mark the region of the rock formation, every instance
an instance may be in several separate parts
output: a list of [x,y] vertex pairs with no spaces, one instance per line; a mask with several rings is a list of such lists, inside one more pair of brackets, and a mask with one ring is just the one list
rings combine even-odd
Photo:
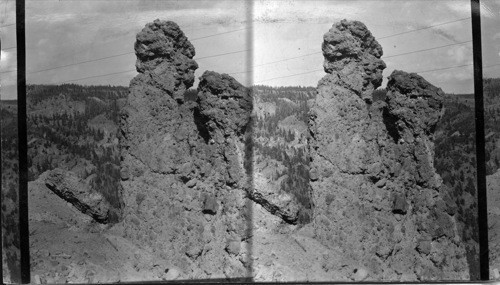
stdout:
[[194,83],[194,72],[198,64],[192,59],[196,51],[175,22],[157,20],[148,24],[137,36],[135,47],[137,58],[136,68],[139,73],[130,83],[130,92],[121,116],[122,182],[125,211],[121,225],[124,236],[143,246],[150,248],[175,268],[179,279],[242,277],[248,276],[251,266],[248,259],[250,226],[249,201],[246,195],[249,180],[245,169],[247,144],[244,136],[250,117],[252,103],[250,91],[228,75],[207,71],[200,77],[198,101],[184,100],[184,93]]
[[381,47],[366,27],[358,22],[348,22],[344,21],[341,25],[336,25],[336,29],[332,29],[324,35],[324,41],[322,45],[323,54],[325,58],[324,65],[325,72],[336,75],[339,79],[337,84],[341,85],[355,93],[365,100],[370,100],[372,91],[382,84],[382,71],[386,67],[384,62],[380,58],[383,53]]
[[[350,266],[353,271],[351,278],[358,280],[456,280],[469,278],[466,252],[457,230],[456,206],[433,166],[433,132],[442,112],[443,92],[418,75],[395,70],[389,78],[386,101],[372,102],[371,94],[382,83],[382,72],[386,65],[381,59],[382,49],[363,23],[345,20],[336,24],[324,35],[323,52],[325,58],[324,69],[327,74],[318,82],[318,94],[310,115],[310,128],[311,182],[314,206],[313,224],[316,238],[331,249],[338,249],[345,254],[345,266]],[[364,272],[361,279],[356,272]],[[334,269],[340,264],[331,264]]]
[[252,102],[250,90],[239,83],[233,78],[225,74],[221,75],[215,72],[207,71],[200,78],[198,98],[198,105],[195,111],[199,132],[204,136],[206,142],[213,147],[214,152],[212,154],[214,159],[219,160],[216,165],[217,167],[211,171],[223,175],[226,185],[232,185],[239,184],[240,187],[245,187],[247,181],[243,167],[244,162],[243,157],[239,154],[244,154],[244,145],[240,144],[240,138],[244,135],[250,120],[250,116],[252,111]]
[[[284,221],[291,224],[297,224],[301,207],[300,203],[290,194],[283,191],[277,191],[269,186],[268,184],[258,183],[258,181],[253,181],[255,182],[253,190],[250,194],[251,199],[257,203],[258,203],[270,213],[279,217]],[[254,179],[256,178],[254,175]]]
[[[314,217],[312,223],[302,230],[316,250],[327,247],[321,266],[325,270],[353,280],[401,280],[468,279],[466,251],[457,230],[460,226],[455,218],[457,207],[433,167],[433,132],[442,112],[442,91],[415,74],[396,71],[390,76],[386,101],[374,101],[371,94],[381,83],[385,63],[381,60],[382,48],[361,22],[341,21],[325,34],[323,46],[325,75],[318,85],[318,92],[309,121],[311,166],[310,173]],[[121,174],[124,204],[123,221],[113,229],[121,229],[123,236],[161,256],[167,269],[174,268],[176,279],[252,277],[252,213],[258,213],[261,224],[272,219],[266,211],[252,212],[252,203],[257,202],[268,211],[286,222],[279,233],[270,237],[271,241],[294,240],[283,235],[292,229],[300,211],[298,204],[290,199],[254,186],[251,113],[253,108],[251,91],[226,74],[207,71],[200,77],[196,101],[184,99],[185,92],[194,84],[195,51],[188,39],[175,23],[156,20],[148,25],[138,34],[135,45],[138,75],[131,81],[128,98],[121,115]],[[300,255],[308,250],[295,238]],[[259,245],[267,245],[269,241],[257,240]]]
[[77,175],[72,172],[56,168],[56,169],[47,172],[42,175],[46,186],[61,198],[70,203],[81,212],[91,217],[95,220],[101,223],[107,223],[109,218],[110,206],[103,195],[93,190],[81,179]]

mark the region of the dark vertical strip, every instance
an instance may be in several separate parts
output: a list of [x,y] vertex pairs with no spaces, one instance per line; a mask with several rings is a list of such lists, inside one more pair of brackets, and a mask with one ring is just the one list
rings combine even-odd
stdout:
[[[3,213],[0,213],[0,233],[1,233],[0,237],[1,239],[0,254],[2,257],[2,262],[3,260],[3,250],[4,246],[3,239],[4,234],[3,230],[4,226]],[[3,194],[4,190],[2,189],[1,195],[0,206],[3,206],[4,201],[3,196]],[[2,162],[3,162],[2,157],[2,147],[1,142],[0,145],[0,163]],[[3,267],[7,265],[2,263],[2,274],[1,272],[2,281],[2,283],[4,279],[3,272]],[[2,183],[2,173],[0,173],[0,188],[3,184]],[[0,142],[2,141],[2,133],[0,130]],[[0,39],[0,51],[2,46],[1,38]],[[0,165],[0,171],[3,171],[1,164]],[[1,105],[0,106],[0,113],[1,111]],[[0,100],[0,104],[3,104],[1,102]],[[0,124],[2,123],[0,120]],[[0,211],[2,211],[1,208]]]
[[30,267],[29,244],[28,209],[28,189],[27,184],[28,180],[27,153],[27,124],[26,101],[26,71],[25,26],[25,0],[16,0],[16,30],[17,52],[17,83],[18,105],[18,112],[19,162],[19,219],[21,266],[21,283],[30,283]]
[[[4,233],[3,231],[4,227],[3,212],[1,212],[0,215],[0,240],[1,238],[0,254],[2,257],[2,269],[1,278],[3,283],[4,279],[3,272],[3,267],[8,265],[4,264],[3,263],[3,254],[4,243],[3,241]],[[2,131],[0,130],[0,187],[2,187],[2,178],[3,174],[2,163],[3,163],[2,156],[2,143],[1,145],[2,139]],[[5,190],[1,189],[0,188],[1,191],[0,196],[1,194],[0,205],[0,211],[3,211],[3,206],[2,208],[4,202],[5,203],[3,194]],[[1,38],[0,39],[0,51],[2,46]],[[1,111],[1,106],[2,102],[0,100],[0,113]],[[1,120],[0,122],[0,128],[1,128],[2,121]]]
[[479,250],[480,280],[489,280],[489,261],[488,238],[487,201],[486,176],[485,147],[484,113],[483,92],[482,59],[481,34],[480,7],[480,0],[471,0],[472,31],[473,43],[474,77],[475,109],[476,143],[477,179],[478,218],[479,238]]
[[[0,209],[1,213],[0,214],[0,237],[1,239],[0,254],[2,257],[2,271],[1,275],[2,283],[4,280],[3,271],[3,267],[9,265],[3,264],[4,244],[4,239],[3,241],[4,234],[4,230],[3,232],[5,222],[3,219],[3,209]],[[0,183],[0,187],[2,187],[2,178],[3,170],[2,166],[3,162],[2,157],[2,153],[3,151],[1,141],[2,143],[2,133],[0,130]],[[1,189],[1,195],[0,206],[3,206],[3,203],[5,203],[4,196],[4,191],[5,190]],[[0,39],[0,51],[2,46],[1,38]],[[1,106],[2,102],[0,100],[0,113],[1,111]],[[2,124],[1,120],[0,122],[0,126]]]
[[[254,154],[253,133],[255,121],[251,115],[248,129],[246,131],[245,154],[246,171],[248,182],[248,191],[253,192],[254,188],[253,168],[254,168],[253,162]],[[248,51],[246,54],[246,70],[250,69],[253,64],[253,9],[253,1],[245,1],[247,33],[246,34],[246,43]],[[253,202],[248,198],[246,202],[247,220],[247,228],[246,237],[253,237]],[[247,277],[253,281],[253,238],[249,238],[247,251],[248,253]],[[247,82],[252,101],[252,109],[251,114],[253,114],[253,73],[248,75]]]

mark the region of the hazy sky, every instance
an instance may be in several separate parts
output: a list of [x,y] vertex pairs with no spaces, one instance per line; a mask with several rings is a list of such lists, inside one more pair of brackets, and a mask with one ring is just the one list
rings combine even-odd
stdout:
[[[470,13],[470,0],[436,1],[425,0],[397,1],[376,0],[358,1],[298,1],[294,0],[262,1],[200,1],[126,1],[26,0],[27,83],[52,84],[62,83],[127,85],[135,73],[133,46],[136,34],[148,23],[158,18],[177,22],[196,48],[197,78],[207,69],[230,74],[244,84],[289,85],[316,86],[319,79],[323,76],[321,46],[323,34],[336,22],[342,19],[358,20],[364,22],[383,47],[387,68],[384,73],[385,78],[395,69],[417,72],[465,65],[469,66],[420,73],[428,80],[448,93],[473,93],[471,28]],[[16,68],[16,49],[2,50],[15,46],[15,26],[5,26],[15,22],[15,10],[14,1],[3,0],[0,5],[2,49],[0,66],[2,91],[2,99],[15,98],[15,72],[5,72]],[[485,66],[500,64],[500,4],[500,0],[482,0],[483,62]],[[484,69],[484,77],[500,77],[500,65]]]

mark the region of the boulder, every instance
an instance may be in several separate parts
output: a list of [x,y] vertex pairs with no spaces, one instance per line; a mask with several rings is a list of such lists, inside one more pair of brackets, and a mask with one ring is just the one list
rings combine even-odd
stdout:
[[227,243],[226,250],[228,253],[234,255],[238,255],[240,251],[241,247],[241,243],[240,240],[236,239],[229,239]]
[[431,244],[431,240],[427,239],[422,239],[418,241],[417,248],[418,252],[419,252],[426,255],[430,254],[432,248]]
[[215,215],[217,212],[218,208],[218,204],[215,197],[207,194],[205,197],[203,204],[203,212],[208,214]]
[[408,207],[408,205],[405,196],[401,194],[395,194],[393,202],[393,207],[392,209],[393,213],[402,214],[406,214]]
[[162,278],[164,280],[175,280],[179,278],[180,275],[181,277],[181,272],[179,268],[175,267],[171,267],[166,269],[165,269],[164,273],[165,273]]

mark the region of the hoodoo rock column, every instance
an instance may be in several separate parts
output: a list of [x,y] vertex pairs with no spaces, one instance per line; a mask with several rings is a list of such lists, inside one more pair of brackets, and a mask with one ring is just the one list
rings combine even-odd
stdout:
[[372,92],[382,84],[382,72],[385,67],[382,57],[382,48],[362,22],[343,20],[332,27],[324,36],[323,47],[325,76],[318,83],[318,95],[311,109],[309,125],[310,134],[311,182],[314,206],[313,225],[316,237],[325,245],[343,255],[343,264],[329,264],[330,269],[340,271],[347,270],[347,276],[354,280],[467,280],[469,275],[464,243],[457,229],[456,206],[433,166],[433,131],[442,113],[443,92],[417,75],[395,70],[388,80],[386,101],[372,102]]
[[194,72],[198,67],[194,59],[195,49],[175,22],[157,20],[148,24],[137,36],[135,47],[137,58],[136,68],[139,73],[131,82],[126,106],[123,110],[121,126],[122,170],[122,181],[125,210],[122,224],[123,235],[142,247],[151,249],[160,258],[149,262],[138,261],[138,266],[151,266],[151,270],[160,268],[160,275],[170,271],[179,279],[248,277],[251,265],[247,252],[250,247],[248,240],[250,217],[245,196],[247,179],[244,164],[245,155],[244,134],[252,109],[251,93],[230,76],[206,71],[200,78],[198,101],[184,100],[184,92],[194,84]]

